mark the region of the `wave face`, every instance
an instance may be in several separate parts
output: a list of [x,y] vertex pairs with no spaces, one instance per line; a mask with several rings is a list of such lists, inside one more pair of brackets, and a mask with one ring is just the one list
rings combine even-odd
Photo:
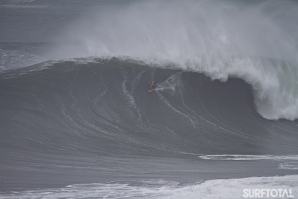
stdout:
[[118,6],[101,9],[96,7],[96,14],[86,17],[76,24],[66,34],[65,38],[76,41],[78,47],[63,45],[56,48],[50,53],[52,57],[61,58],[93,56],[100,57],[126,57],[156,64],[163,68],[171,63],[181,70],[197,71],[203,73],[214,79],[225,81],[230,77],[241,78],[253,87],[256,109],[265,119],[274,119],[285,118],[291,120],[298,118],[298,92],[296,82],[298,77],[297,60],[298,47],[297,49],[298,36],[293,33],[298,31],[298,7],[297,2],[293,1],[274,2],[270,1],[251,2],[223,1],[190,1],[184,2],[174,1],[151,1],[149,2],[131,3],[125,6]]
[[[2,141],[23,147],[21,143],[13,137],[25,135],[35,140],[37,135],[41,145],[52,140],[46,136],[52,135],[54,139],[58,139],[56,145],[48,144],[49,148],[55,150],[60,146],[68,148],[75,143],[77,138],[88,139],[100,139],[101,146],[90,144],[97,152],[108,153],[143,153],[152,155],[151,150],[167,153],[196,153],[200,151],[211,150],[214,154],[234,152],[248,154],[263,153],[293,153],[297,148],[297,123],[284,121],[275,122],[262,119],[254,109],[254,100],[251,87],[243,81],[238,79],[230,79],[226,82],[215,81],[201,74],[179,70],[155,68],[135,61],[114,59],[81,59],[50,63],[43,63],[30,67],[1,73],[2,123],[2,130],[13,133],[12,137],[2,134]],[[156,91],[148,94],[149,83],[152,78],[159,84]],[[227,147],[228,140],[238,140]],[[75,141],[68,142],[74,135]],[[35,131],[41,132],[38,136]],[[33,142],[38,145],[38,141]],[[137,150],[141,146],[141,151]]]

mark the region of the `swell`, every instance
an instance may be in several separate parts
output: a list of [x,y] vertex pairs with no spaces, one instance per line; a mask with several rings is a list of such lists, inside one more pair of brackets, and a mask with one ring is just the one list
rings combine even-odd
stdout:
[[[235,154],[235,150],[239,154],[294,154],[297,149],[297,123],[288,121],[270,121],[262,118],[255,110],[254,99],[251,86],[239,79],[232,78],[225,82],[213,80],[202,74],[171,69],[161,69],[131,60],[121,60],[115,59],[82,59],[65,61],[49,64],[42,63],[31,67],[3,72],[0,75],[1,102],[0,127],[2,131],[0,142],[1,150],[11,153],[18,153],[24,150],[33,153],[37,150],[46,154],[55,153],[76,155],[81,154],[129,154],[154,156],[158,155],[213,154]],[[158,84],[156,92],[148,93],[149,83],[153,78]],[[6,157],[5,153],[1,155]]]

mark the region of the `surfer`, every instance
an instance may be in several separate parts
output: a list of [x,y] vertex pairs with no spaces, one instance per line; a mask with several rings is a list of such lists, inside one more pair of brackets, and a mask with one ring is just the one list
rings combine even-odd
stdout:
[[157,87],[157,85],[153,79],[150,83],[150,88],[148,92],[153,92]]
[[150,84],[151,84],[150,89],[155,89],[157,86],[154,80],[152,80]]

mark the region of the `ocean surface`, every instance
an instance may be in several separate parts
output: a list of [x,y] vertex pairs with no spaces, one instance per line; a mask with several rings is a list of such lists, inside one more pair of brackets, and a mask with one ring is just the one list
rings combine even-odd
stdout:
[[[291,189],[295,197],[298,197],[298,18],[298,1],[228,1],[114,0],[0,0],[0,198],[168,198],[243,198],[243,189]],[[148,93],[151,79],[156,81],[157,87],[154,92]]]

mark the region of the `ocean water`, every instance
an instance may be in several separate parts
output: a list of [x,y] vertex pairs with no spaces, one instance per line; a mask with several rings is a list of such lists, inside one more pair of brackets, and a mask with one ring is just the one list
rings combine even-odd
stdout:
[[[292,189],[294,197],[298,197],[298,40],[298,3],[294,1],[152,1],[116,0],[85,1],[73,0],[54,1],[36,0],[5,0],[0,2],[0,180],[0,198],[243,198],[243,189]],[[150,83],[154,79],[157,84],[156,91],[148,93]]]

